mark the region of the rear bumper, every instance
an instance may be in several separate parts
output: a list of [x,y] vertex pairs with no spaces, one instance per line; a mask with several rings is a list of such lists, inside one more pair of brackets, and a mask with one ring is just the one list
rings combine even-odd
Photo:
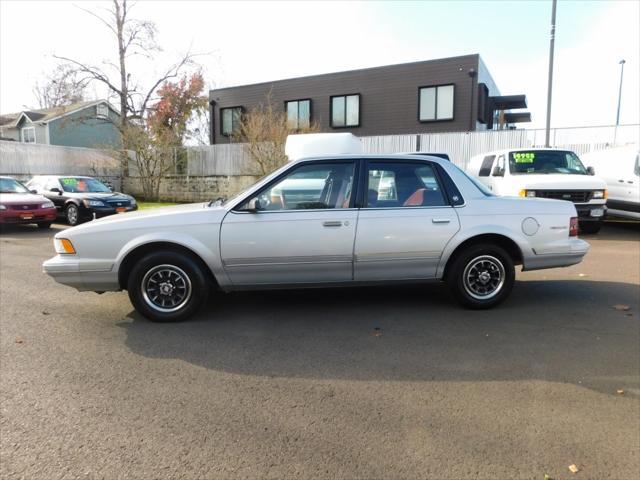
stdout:
[[80,291],[116,291],[120,290],[117,272],[113,271],[114,262],[110,261],[86,259],[81,260],[72,255],[57,255],[43,263],[43,272],[52,277],[57,282],[75,288]]
[[545,251],[545,253],[536,253],[534,248],[533,254],[524,259],[523,271],[570,266],[581,262],[585,255],[588,253],[590,246],[587,242],[578,238],[569,238],[565,244],[556,248],[552,251]]

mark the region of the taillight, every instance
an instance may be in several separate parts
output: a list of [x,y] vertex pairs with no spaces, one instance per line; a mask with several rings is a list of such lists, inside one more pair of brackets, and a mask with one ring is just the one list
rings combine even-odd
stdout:
[[570,221],[569,234],[570,238],[578,235],[578,218],[576,217],[571,217]]

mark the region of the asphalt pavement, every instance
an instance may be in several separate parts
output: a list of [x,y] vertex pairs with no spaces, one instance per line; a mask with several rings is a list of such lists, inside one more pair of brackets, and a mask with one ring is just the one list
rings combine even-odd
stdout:
[[518,273],[512,296],[497,309],[476,312],[460,309],[442,285],[244,293],[215,296],[198,318],[179,324],[152,324],[134,312],[125,293],[79,293],[41,274],[41,262],[53,255],[51,238],[56,231],[17,226],[0,234],[0,478],[56,479],[61,478],[324,478],[543,479],[546,473],[552,478],[637,479],[640,473],[640,229],[626,224],[610,224],[597,235],[585,236],[593,248],[583,263],[569,268]]

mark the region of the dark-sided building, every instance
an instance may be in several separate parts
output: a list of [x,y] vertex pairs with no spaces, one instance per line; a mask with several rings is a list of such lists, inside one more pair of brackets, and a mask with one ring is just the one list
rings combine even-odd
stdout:
[[209,96],[211,115],[211,143],[228,143],[243,114],[265,101],[269,91],[273,102],[287,112],[288,121],[293,129],[301,128],[313,122],[318,124],[322,132],[347,131],[359,136],[467,131],[501,128],[520,122],[530,121],[529,112],[510,112],[514,109],[527,108],[525,95],[502,96],[479,54],[318,75],[211,90]]

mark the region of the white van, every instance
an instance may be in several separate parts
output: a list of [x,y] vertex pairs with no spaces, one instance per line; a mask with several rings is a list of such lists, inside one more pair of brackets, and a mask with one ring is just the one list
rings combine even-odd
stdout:
[[608,191],[607,208],[607,215],[611,215],[640,220],[640,148],[639,144],[622,147],[611,148],[583,155],[583,160],[585,164],[595,169],[596,174],[606,182]]
[[575,153],[570,150],[534,148],[532,149],[507,149],[486,153],[473,157],[468,164],[467,172],[485,185],[497,195],[504,196],[539,197],[570,201],[574,203],[578,213],[580,229],[585,233],[595,233],[600,230],[606,207],[606,185],[603,180],[593,175],[593,171],[586,168]]

